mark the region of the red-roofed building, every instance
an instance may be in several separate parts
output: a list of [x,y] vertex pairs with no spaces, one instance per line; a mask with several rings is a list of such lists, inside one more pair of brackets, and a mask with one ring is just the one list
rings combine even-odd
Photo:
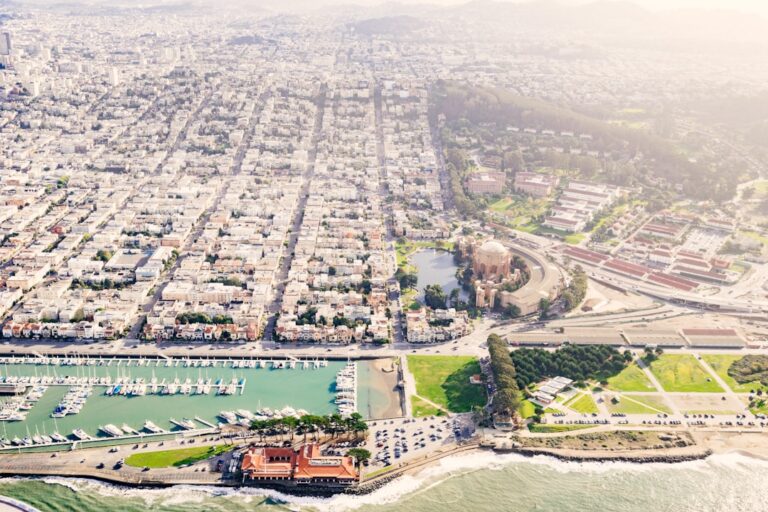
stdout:
[[359,477],[354,458],[347,456],[323,456],[319,444],[304,444],[297,450],[290,448],[251,448],[244,454],[241,464],[243,480],[262,481],[292,481],[298,484],[322,484],[349,485],[355,483]]
[[241,464],[241,468],[244,478],[248,479],[265,481],[280,480],[291,480],[293,475],[293,468],[295,464],[296,454],[292,448],[254,448],[245,452]]

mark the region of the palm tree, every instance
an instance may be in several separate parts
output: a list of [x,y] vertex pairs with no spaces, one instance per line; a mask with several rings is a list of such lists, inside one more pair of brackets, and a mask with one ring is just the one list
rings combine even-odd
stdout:
[[338,434],[341,426],[344,421],[340,414],[334,413],[329,416],[329,425],[332,433],[332,437],[336,437]]
[[360,437],[360,433],[367,432],[368,428],[368,426],[366,422],[361,420],[356,422],[353,428],[355,435],[356,440]]
[[292,416],[290,416],[282,419],[285,426],[289,429],[290,438],[293,442],[296,429],[299,423],[298,419]]

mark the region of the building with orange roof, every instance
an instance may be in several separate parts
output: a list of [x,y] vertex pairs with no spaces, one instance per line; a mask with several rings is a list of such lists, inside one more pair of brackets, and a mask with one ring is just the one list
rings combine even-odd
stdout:
[[296,450],[292,448],[252,448],[245,452],[241,464],[241,470],[244,482],[248,480],[261,482],[278,481],[291,481],[298,484],[322,484],[349,485],[355,483],[359,477],[354,458],[349,456],[331,456],[323,455],[320,446],[315,443],[302,445]]

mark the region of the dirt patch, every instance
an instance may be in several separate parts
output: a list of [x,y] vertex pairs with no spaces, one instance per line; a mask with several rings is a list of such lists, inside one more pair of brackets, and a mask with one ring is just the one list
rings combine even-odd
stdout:
[[669,397],[681,412],[691,414],[699,414],[703,413],[718,414],[736,414],[744,411],[746,407],[741,401],[729,395],[719,394],[689,393],[691,394],[671,395]]

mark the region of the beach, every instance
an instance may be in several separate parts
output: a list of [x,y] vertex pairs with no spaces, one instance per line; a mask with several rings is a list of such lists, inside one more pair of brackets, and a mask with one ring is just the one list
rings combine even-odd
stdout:
[[369,419],[384,419],[402,417],[403,413],[401,403],[401,393],[398,387],[398,374],[394,358],[381,358],[367,361],[359,366],[358,378],[361,380],[358,387],[359,401],[366,408],[358,411]]

